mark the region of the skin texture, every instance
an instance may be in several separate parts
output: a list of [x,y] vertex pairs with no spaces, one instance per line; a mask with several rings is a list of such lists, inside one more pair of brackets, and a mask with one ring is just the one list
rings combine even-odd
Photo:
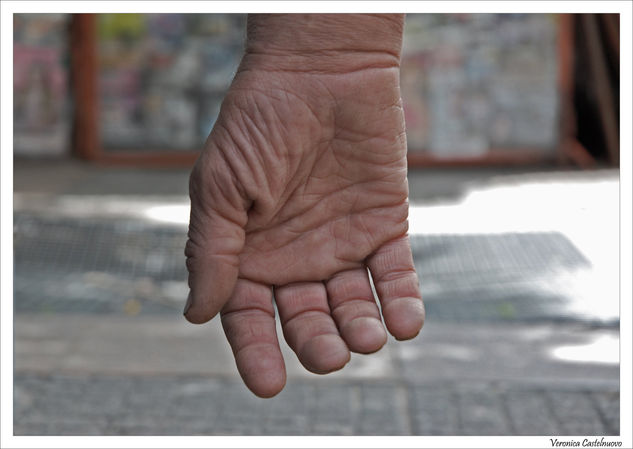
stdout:
[[[287,376],[276,333],[274,299],[285,339],[307,370],[323,374],[342,368],[350,360],[350,352],[369,353],[379,350],[388,339],[383,324],[396,339],[414,338],[423,326],[424,310],[407,235],[408,196],[405,128],[399,86],[399,65],[403,18],[399,16],[303,15],[249,16],[247,48],[239,70],[223,103],[220,115],[190,176],[191,213],[188,242],[185,251],[191,291],[184,314],[191,323],[205,323],[220,312],[223,326],[244,383],[258,396],[270,398],[282,390]],[[382,307],[378,307],[370,286],[369,269]]]

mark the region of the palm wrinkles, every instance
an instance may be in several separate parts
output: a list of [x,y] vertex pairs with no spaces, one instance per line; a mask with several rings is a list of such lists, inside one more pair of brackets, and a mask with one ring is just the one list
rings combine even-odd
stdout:
[[[273,396],[285,385],[285,369],[276,334],[272,287],[286,341],[307,369],[319,374],[339,369],[349,360],[349,352],[371,353],[379,349],[387,340],[380,314],[389,330],[397,339],[413,338],[422,326],[424,312],[407,237],[408,192],[406,174],[406,143],[396,67],[334,75],[242,70],[235,78],[204,151],[193,170],[190,182],[192,208],[186,253],[192,302],[184,314],[192,322],[203,323],[221,311],[223,327],[233,350],[238,369],[247,386],[259,396]],[[370,269],[382,309],[377,308],[366,269]]]
[[[405,233],[407,213],[406,148],[396,73],[390,70],[373,70],[371,97],[357,95],[353,92],[340,92],[362,80],[338,80],[335,76],[313,75],[308,89],[303,78],[299,87],[293,85],[292,81],[275,79],[267,92],[255,87],[242,87],[251,80],[238,80],[224,102],[228,113],[218,129],[220,143],[224,137],[230,143],[221,148],[252,202],[248,215],[244,248],[240,255],[240,276],[272,285],[282,285],[289,282],[326,279],[337,272],[361,265],[364,259],[383,243]],[[239,158],[234,157],[234,151],[242,152]],[[369,77],[361,72],[356,78]],[[292,92],[300,87],[301,93]]]

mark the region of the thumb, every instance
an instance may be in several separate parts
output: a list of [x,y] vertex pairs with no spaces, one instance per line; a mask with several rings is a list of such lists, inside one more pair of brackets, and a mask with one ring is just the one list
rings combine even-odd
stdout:
[[208,321],[216,315],[228,300],[235,286],[239,270],[239,255],[244,245],[247,214],[249,203],[230,165],[217,149],[211,147],[200,158],[192,170],[189,186],[191,203],[191,210],[187,244],[185,248],[186,264],[189,275],[188,280],[190,291],[184,313],[187,320],[193,323],[200,324]]

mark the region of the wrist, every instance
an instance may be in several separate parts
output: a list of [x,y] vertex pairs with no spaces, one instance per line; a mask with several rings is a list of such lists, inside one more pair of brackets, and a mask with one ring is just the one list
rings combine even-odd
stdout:
[[404,14],[256,14],[248,17],[246,50],[243,65],[252,65],[265,70],[297,71],[331,73],[354,71],[371,68],[388,68],[399,67],[404,23]]

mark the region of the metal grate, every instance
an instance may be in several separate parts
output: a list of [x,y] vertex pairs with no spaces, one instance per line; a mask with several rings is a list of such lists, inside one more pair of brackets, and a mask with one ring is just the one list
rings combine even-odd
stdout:
[[17,311],[67,311],[118,312],[125,310],[126,304],[134,310],[141,303],[145,311],[172,311],[181,306],[187,295],[185,261],[183,251],[187,235],[181,231],[171,228],[149,226],[140,221],[126,220],[75,220],[64,218],[45,218],[24,214],[15,214],[14,227],[14,274],[15,306]]
[[570,304],[576,301],[577,290],[575,285],[579,277],[591,270],[591,264],[562,233],[545,233],[417,236],[411,240],[416,268],[421,280],[421,287],[429,319],[441,319],[479,321],[483,320],[560,321],[578,320],[590,321],[594,318],[570,313]]
[[[24,213],[16,213],[14,223],[14,272],[15,306],[17,312],[35,311],[44,312],[68,311],[104,313],[180,312],[187,293],[183,248],[186,240],[184,229],[152,225],[136,220],[48,218]],[[569,315],[567,306],[574,298],[573,278],[578,274],[591,269],[591,264],[564,235],[557,233],[532,233],[526,234],[412,236],[411,242],[429,319],[466,320],[588,320]]]

